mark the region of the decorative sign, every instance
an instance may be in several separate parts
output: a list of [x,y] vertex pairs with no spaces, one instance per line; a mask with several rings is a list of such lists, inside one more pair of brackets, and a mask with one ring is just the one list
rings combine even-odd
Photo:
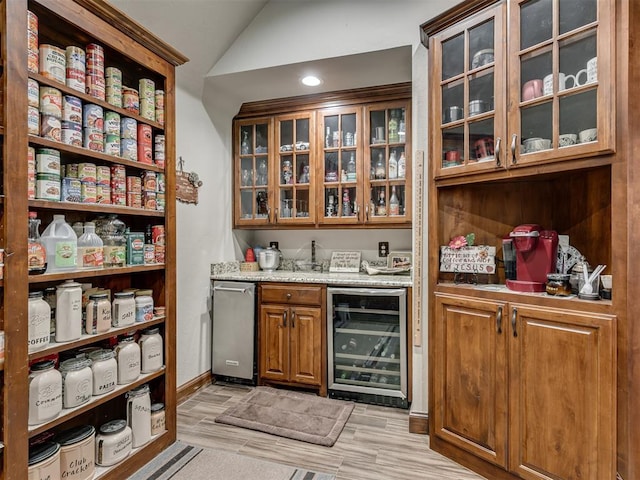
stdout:
[[331,272],[354,273],[358,273],[360,270],[360,266],[361,252],[357,251],[337,251],[332,253],[329,271]]
[[495,259],[496,248],[492,246],[470,246],[454,249],[448,246],[440,246],[440,272],[468,273],[485,274],[493,274],[496,272]]
[[190,174],[185,172],[177,171],[176,174],[176,199],[185,203],[198,204],[198,191],[197,187],[193,184],[189,178]]

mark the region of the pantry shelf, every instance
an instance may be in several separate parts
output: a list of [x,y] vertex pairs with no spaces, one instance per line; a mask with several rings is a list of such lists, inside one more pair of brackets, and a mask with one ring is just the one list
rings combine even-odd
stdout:
[[112,213],[122,215],[134,215],[138,216],[142,215],[152,217],[159,217],[161,218],[165,216],[165,212],[161,211],[122,206],[118,206],[106,204],[89,203],[60,202],[41,200],[28,200],[29,207],[56,210],[83,211],[88,212],[94,212],[104,214]]
[[30,284],[61,281],[72,278],[74,279],[89,278],[118,275],[129,275],[133,273],[148,272],[161,270],[165,270],[165,264],[155,264],[149,265],[110,268],[90,270],[77,270],[60,273],[37,275],[29,275],[29,282]]

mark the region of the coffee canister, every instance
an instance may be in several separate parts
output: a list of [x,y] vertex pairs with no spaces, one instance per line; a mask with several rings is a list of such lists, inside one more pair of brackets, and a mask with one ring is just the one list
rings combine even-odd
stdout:
[[41,350],[49,345],[50,341],[51,308],[44,299],[42,290],[29,292],[28,311],[29,322],[28,327],[28,352],[31,353]]
[[143,384],[138,387],[133,389],[127,393],[127,423],[130,427],[132,431],[132,447],[137,448],[147,443],[151,437],[151,406],[149,385]]
[[88,480],[93,478],[95,471],[95,428],[90,425],[82,425],[62,432],[55,437],[56,442],[60,445],[60,475],[63,480]]
[[104,466],[110,466],[118,463],[126,458],[130,454],[132,447],[132,433],[131,428],[127,425],[127,421],[123,419],[118,419],[106,423],[102,425],[96,438],[96,444],[95,461],[97,465]]
[[54,368],[55,364],[53,360],[47,360],[35,363],[31,367],[29,377],[28,425],[37,425],[53,419],[62,411],[62,377],[60,372]]
[[60,363],[60,370],[62,377],[63,408],[73,408],[88,402],[91,398],[93,391],[93,374],[91,368],[91,360],[87,358],[70,358]]
[[82,291],[81,284],[72,280],[68,280],[58,286],[56,294],[56,329],[55,338],[56,342],[63,342],[75,340],[81,337],[82,333]]
[[61,480],[60,446],[58,443],[51,441],[45,441],[45,442],[29,447],[28,474],[28,480]]

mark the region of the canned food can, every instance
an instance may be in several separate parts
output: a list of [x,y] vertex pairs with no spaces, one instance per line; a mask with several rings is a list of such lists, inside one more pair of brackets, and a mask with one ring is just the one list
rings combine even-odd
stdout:
[[94,151],[100,152],[104,152],[104,134],[102,129],[86,128],[83,131],[83,146],[88,149]]
[[115,156],[120,156],[121,152],[121,141],[119,135],[105,134],[104,147],[104,153]]
[[58,118],[62,117],[62,92],[56,88],[45,86],[40,86],[39,91],[39,106],[41,114],[54,116]]
[[152,165],[153,163],[152,146],[149,144],[143,144],[137,143],[137,161],[141,163],[146,164]]
[[29,31],[37,34],[38,32],[38,18],[36,14],[29,10],[27,10],[27,26]]
[[149,99],[142,98],[140,101],[140,116],[155,122],[155,104],[153,98]]
[[73,146],[78,147],[83,147],[83,133],[80,125],[72,122],[61,121],[61,139],[62,143]]
[[70,164],[66,164],[66,165],[64,169],[64,173],[65,177],[78,178],[79,174],[79,164],[77,163],[74,163]]
[[122,88],[113,86],[107,86],[105,96],[107,102],[113,106],[118,108],[122,108]]
[[138,129],[137,134],[137,140],[138,144],[148,145],[152,145],[152,127],[146,124],[140,123],[137,128]]
[[142,195],[142,205],[144,209],[153,210],[157,210],[157,205],[156,192],[144,191]]
[[78,177],[82,182],[96,183],[97,168],[96,164],[86,162],[78,164]]
[[83,108],[83,122],[82,124],[84,128],[88,128],[96,130],[100,130],[100,132],[103,132],[104,126],[104,111],[102,107],[98,105],[92,104],[85,104]]
[[64,50],[53,45],[47,44],[41,44],[39,47],[39,73],[43,76],[63,84],[65,83],[66,63],[66,54]]
[[120,165],[113,165],[110,167],[111,179],[113,183],[113,180],[122,180],[124,184],[126,180],[126,170],[124,166]]
[[61,200],[67,202],[79,203],[82,201],[81,196],[81,182],[78,178],[64,177],[62,180],[62,189]]
[[109,166],[104,166],[100,165],[96,167],[96,185],[110,186],[111,176],[111,171]]
[[112,66],[105,69],[105,82],[107,87],[112,86],[122,87],[122,70]]
[[165,94],[164,90],[159,89],[154,91],[156,109],[164,109],[165,105]]
[[122,139],[132,139],[137,142],[137,131],[138,129],[136,120],[128,117],[121,117],[121,129],[120,134]]
[[84,92],[86,83],[85,74],[86,61],[85,52],[82,48],[75,46],[68,46],[66,49],[66,85],[72,89]]
[[150,171],[145,171],[141,174],[142,184],[142,192],[156,192],[157,188],[157,176],[156,172]]
[[39,108],[40,104],[40,93],[39,84],[36,80],[29,78],[27,87],[28,97],[28,105]]
[[104,133],[108,135],[116,135],[120,136],[121,128],[121,119],[119,113],[108,111],[104,113]]
[[105,62],[104,51],[102,46],[95,43],[91,43],[86,46],[86,66],[87,70],[92,69],[97,73],[104,77]]
[[127,87],[123,86],[122,90],[123,100],[123,109],[131,111],[137,114],[139,113],[139,96],[137,90]]
[[113,189],[112,188],[111,197],[111,202],[113,205],[122,206],[126,206],[126,193],[114,193]]
[[62,98],[62,120],[65,121],[72,122],[81,127],[83,119],[83,114],[82,101],[77,97],[70,95],[64,95]]
[[30,146],[28,146],[27,153],[27,157],[28,165],[29,167],[33,166],[35,172],[35,161],[36,155],[35,148]]
[[150,99],[154,99],[155,95],[155,83],[152,79],[141,78],[139,81],[139,98],[141,99],[145,98]]
[[[36,58],[39,57],[39,43],[38,32],[34,32],[30,30],[27,30],[27,51],[36,53]],[[33,73],[38,73],[37,67]]]
[[104,77],[99,76],[91,74],[87,74],[85,77],[85,89],[86,93],[97,99],[105,101],[106,96],[106,90],[105,86]]
[[165,209],[166,200],[165,197],[165,193],[157,193],[157,210],[160,211],[164,211]]
[[160,193],[164,193],[165,191],[165,174],[163,173],[157,173],[157,192]]
[[61,170],[61,160],[60,153],[58,150],[46,148],[39,148],[36,153],[36,172],[40,174],[51,174],[60,176]]
[[96,199],[97,191],[96,184],[93,182],[89,182],[81,181],[81,203],[96,203]]
[[155,262],[158,263],[164,263],[165,261],[165,245],[163,244],[156,244],[154,245],[155,253]]
[[163,125],[164,125],[165,121],[164,114],[164,109],[158,109],[156,106],[155,115],[155,120],[158,124]]
[[40,136],[47,139],[59,142],[61,142],[61,121],[60,117],[56,117],[51,115],[41,115],[40,132]]
[[35,173],[32,175],[28,175],[28,199],[35,199],[36,197],[36,180]]
[[127,192],[126,197],[126,205],[130,207],[137,208],[142,208],[142,194],[140,193],[131,193]]
[[155,151],[158,152],[165,152],[165,146],[166,142],[165,139],[165,135],[161,134],[157,134],[154,138],[154,143]]
[[143,250],[144,260],[144,264],[151,264],[155,263],[155,246],[152,244],[145,244]]
[[40,135],[40,116],[38,107],[28,106],[28,114],[27,119],[28,133],[34,135]]
[[161,245],[165,245],[165,229],[164,225],[155,225],[151,227],[152,235],[152,243],[155,244]]
[[164,168],[165,166],[165,162],[164,158],[156,158],[154,162],[154,163],[157,167]]
[[[39,50],[35,50],[30,48],[27,53],[27,65],[29,73],[39,73]],[[35,43],[37,46],[37,36],[29,32],[28,36],[30,38],[33,36],[35,39]]]
[[122,138],[120,146],[120,156],[125,159],[132,161],[137,161],[137,144],[134,139]]
[[126,189],[127,193],[141,193],[142,191],[142,182],[140,177],[132,176],[127,176],[126,179]]
[[111,204],[111,189],[109,185],[102,185],[98,184],[96,187],[96,203],[103,204]]
[[61,192],[61,181],[59,175],[45,174],[36,174],[36,198],[39,199],[53,201],[59,201]]

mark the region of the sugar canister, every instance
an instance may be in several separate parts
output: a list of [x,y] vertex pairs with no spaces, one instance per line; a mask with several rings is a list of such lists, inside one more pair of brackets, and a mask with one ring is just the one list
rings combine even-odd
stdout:
[[63,408],[72,408],[88,402],[91,398],[93,389],[93,375],[91,367],[91,360],[87,358],[70,358],[60,363],[60,371],[62,376]]
[[142,356],[141,369],[141,373],[150,373],[160,370],[163,366],[163,341],[158,327],[151,327],[142,331],[139,341]]
[[134,340],[133,334],[122,337],[115,349],[116,356],[118,364],[118,385],[127,384],[136,380],[139,376],[141,372],[141,348]]
[[37,425],[53,419],[62,411],[62,377],[59,371],[54,368],[55,364],[53,360],[46,360],[32,364],[29,379],[29,406],[28,425]]
[[111,466],[123,460],[130,454],[132,447],[132,433],[131,429],[127,424],[126,420],[122,419],[118,419],[106,423],[102,425],[96,438],[95,463],[101,466]]
[[95,428],[90,425],[82,425],[62,432],[55,437],[55,441],[60,444],[60,475],[63,480],[88,480],[93,478],[95,470]]
[[115,389],[117,378],[117,363],[112,350],[104,349],[89,352],[89,357],[92,361],[93,387],[93,395],[95,396],[104,394]]
[[55,342],[61,342],[72,341],[81,337],[82,333],[82,289],[80,284],[72,280],[68,280],[58,286],[56,291],[55,328]]
[[138,387],[133,389],[127,393],[127,423],[132,431],[132,445],[135,449],[145,444],[151,439],[151,406],[149,385],[143,384]]
[[29,448],[28,473],[28,480],[40,480],[44,479],[53,480],[60,480],[60,445],[52,441],[46,441]]

